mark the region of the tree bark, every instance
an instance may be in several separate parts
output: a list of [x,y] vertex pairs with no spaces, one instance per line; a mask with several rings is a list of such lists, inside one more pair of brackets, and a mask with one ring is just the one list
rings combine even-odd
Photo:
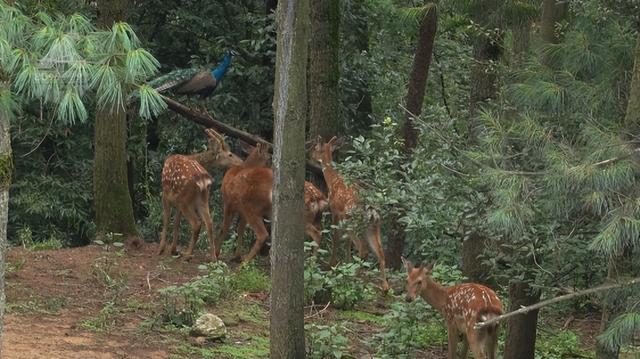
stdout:
[[[7,228],[9,200],[9,188],[12,181],[13,169],[12,155],[9,131],[9,116],[0,111],[0,357],[2,357],[2,335],[4,327],[4,316],[6,300],[5,291],[5,262],[7,246]],[[5,86],[5,83],[0,83],[0,86]]]
[[556,0],[543,0],[543,7],[540,25],[540,31],[542,40],[546,43],[554,44],[558,42],[558,37],[556,31],[556,23],[559,18],[558,13],[560,10],[559,6],[556,4]]
[[[406,102],[405,120],[403,125],[404,151],[408,161],[411,158],[413,151],[417,144],[418,136],[418,130],[415,126],[415,120],[414,116],[419,116],[422,110],[429,71],[431,63],[435,38],[437,31],[437,7],[433,4],[428,4],[430,6],[421,21],[418,33],[417,44],[411,73],[409,78]],[[402,267],[401,257],[404,251],[405,237],[405,228],[399,220],[402,215],[395,215],[392,219],[391,229],[389,237],[389,245],[387,253],[387,263],[390,268],[398,269]]]
[[[508,320],[504,354],[504,359],[533,359],[535,354],[535,349],[537,322],[539,308],[527,313],[513,317]],[[529,283],[520,281],[512,281],[509,285],[510,312],[523,306],[527,306],[536,303],[540,297],[540,293],[532,288]]]
[[[99,109],[96,114],[95,129],[94,193],[97,234],[99,236],[109,233],[118,233],[125,236],[138,235],[134,219],[132,201],[129,191],[127,172],[127,160],[126,143],[127,137],[126,112],[122,109]],[[111,27],[115,22],[124,20],[128,4],[128,0],[100,0],[98,4],[98,24],[105,28]]]
[[313,139],[321,135],[325,140],[343,132],[339,114],[339,101],[338,94],[339,72],[338,52],[339,48],[339,35],[340,13],[338,0],[311,1],[310,19],[311,27],[309,46],[308,86],[309,90],[309,138]]
[[304,327],[304,283],[303,279],[304,265],[304,248],[302,238],[304,238],[303,209],[303,192],[305,161],[305,128],[307,112],[306,66],[307,62],[307,29],[309,18],[309,0],[280,0],[277,12],[278,30],[275,91],[273,104],[275,123],[274,173],[271,266],[272,280],[270,320],[270,358],[305,358]]
[[[499,60],[502,50],[501,38],[491,38],[479,33],[474,40],[473,63],[471,70],[471,87],[469,113],[469,143],[473,145],[477,144],[478,136],[480,129],[477,117],[481,106],[497,96],[497,75],[492,67],[492,63]],[[485,244],[485,234],[478,230],[474,230],[462,244],[462,253],[463,273],[473,282],[486,283],[488,278],[484,275],[488,271],[477,258],[484,252]],[[480,3],[475,7],[473,17],[475,22],[486,27],[499,28],[501,24],[489,24],[486,19],[486,13],[496,12],[499,4],[498,0],[487,0]]]

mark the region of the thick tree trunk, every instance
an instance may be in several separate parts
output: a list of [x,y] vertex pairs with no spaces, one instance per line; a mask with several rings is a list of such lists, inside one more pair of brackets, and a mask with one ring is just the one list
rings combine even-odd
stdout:
[[343,132],[339,114],[338,84],[339,80],[339,65],[338,58],[340,13],[338,0],[311,1],[310,19],[311,27],[309,46],[308,86],[309,90],[309,138],[313,139],[320,135],[326,140]]
[[556,31],[556,24],[558,17],[558,11],[560,10],[556,4],[556,0],[543,0],[543,7],[540,25],[540,31],[542,40],[546,43],[551,43],[553,44],[558,42],[558,37]]
[[305,127],[307,112],[306,86],[307,44],[307,28],[309,20],[309,0],[280,0],[277,12],[278,30],[275,90],[273,103],[275,118],[274,174],[271,266],[272,280],[270,320],[270,358],[287,359],[305,358],[304,331],[304,292],[303,288],[304,256],[303,191],[305,160]]
[[[632,137],[636,137],[640,131],[640,35],[636,44],[633,72],[624,122],[625,127]],[[632,267],[633,255],[626,253],[612,256],[609,262],[607,280],[609,282],[614,282],[618,281],[618,276],[629,272]],[[621,308],[615,303],[605,302],[602,309],[601,326],[601,332],[605,331],[612,320],[621,312]],[[596,359],[614,359],[618,357],[618,350],[611,350],[599,343],[598,342],[596,350]],[[628,249],[629,253],[632,250]]]
[[[535,354],[536,328],[537,328],[538,310],[534,310],[526,314],[515,316],[509,319],[507,323],[507,333],[505,342],[504,359],[533,359]],[[509,311],[517,310],[522,306],[526,306],[534,304],[540,299],[540,293],[533,290],[529,283],[518,281],[514,281],[509,284]]]
[[[133,213],[132,201],[129,191],[127,172],[127,162],[126,143],[127,137],[126,114],[124,110],[98,109],[96,114],[95,129],[94,193],[97,232],[98,236],[108,233],[119,233],[126,236],[137,235]],[[98,23],[103,27],[111,27],[115,22],[124,20],[128,4],[128,0],[119,0],[111,1],[103,0],[98,2]]]
[[[5,262],[7,246],[7,230],[9,197],[9,187],[12,181],[13,169],[12,155],[9,131],[9,120],[8,116],[0,111],[0,357],[2,357],[2,335],[4,327],[4,316],[6,300],[5,291]],[[1,87],[5,84],[0,84]]]
[[[406,107],[405,120],[403,125],[404,151],[409,161],[417,142],[418,138],[418,131],[414,123],[414,116],[419,116],[422,110],[429,71],[431,63],[435,38],[437,31],[437,9],[434,4],[427,10],[420,23],[420,27],[418,33],[417,45],[412,68],[408,84],[408,89],[406,99]],[[392,218],[392,222],[387,253],[387,265],[392,268],[397,269],[402,267],[401,257],[404,251],[405,237],[405,228],[399,220],[401,215],[397,215]]]
[[[478,136],[480,129],[478,122],[478,115],[480,107],[485,103],[496,97],[497,93],[497,75],[491,66],[493,61],[498,61],[502,52],[501,38],[491,38],[479,33],[474,40],[473,54],[474,58],[471,70],[471,87],[469,113],[469,143],[473,145],[477,143]],[[487,282],[486,269],[477,257],[484,252],[485,244],[485,234],[475,230],[467,239],[463,241],[462,250],[463,273],[473,282]],[[497,0],[487,0],[477,5],[474,15],[474,21],[485,26],[492,28],[500,27],[500,24],[487,24],[486,14],[497,11],[498,4]]]

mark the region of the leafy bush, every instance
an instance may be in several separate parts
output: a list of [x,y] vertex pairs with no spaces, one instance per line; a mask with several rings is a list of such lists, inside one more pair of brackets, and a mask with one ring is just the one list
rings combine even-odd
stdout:
[[270,290],[271,284],[269,276],[264,272],[256,267],[254,263],[251,263],[246,263],[241,265],[235,273],[234,272],[230,279],[230,288],[237,291],[246,292],[262,292]]
[[208,273],[180,286],[170,286],[160,290],[162,298],[159,316],[162,323],[167,323],[179,327],[192,325],[204,309],[205,304],[214,304],[224,295],[229,292],[231,285],[230,272],[227,266],[222,262],[217,262],[208,265]]
[[371,271],[370,264],[359,259],[354,258],[354,262],[341,264],[326,273],[325,286],[330,289],[332,305],[336,308],[343,309],[352,309],[355,305],[369,301],[374,298],[374,289],[373,284],[367,281],[367,279],[358,278],[357,273],[362,270],[369,272]]
[[549,335],[540,335],[536,342],[536,359],[559,359],[578,356],[582,358],[587,358],[591,357],[587,351],[583,350],[579,336],[573,332],[568,330],[564,330],[557,333]]
[[417,300],[410,303],[396,302],[391,305],[391,310],[385,315],[384,319],[385,325],[383,330],[372,339],[372,346],[376,347],[378,353],[383,358],[387,358],[408,357],[412,348],[422,348],[436,344],[442,345],[446,343],[447,333],[439,314],[433,312],[423,300]]
[[307,339],[307,357],[313,359],[337,358],[335,359],[345,358],[348,347],[348,340],[340,331],[340,326],[336,324],[332,325],[323,325],[312,323],[305,325],[305,332]]

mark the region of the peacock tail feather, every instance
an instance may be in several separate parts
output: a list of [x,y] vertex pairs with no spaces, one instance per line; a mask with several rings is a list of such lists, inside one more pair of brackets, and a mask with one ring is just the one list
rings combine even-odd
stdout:
[[190,79],[197,74],[202,70],[198,68],[191,68],[187,69],[181,69],[175,70],[159,77],[147,83],[154,88],[159,92],[163,92],[173,88]]

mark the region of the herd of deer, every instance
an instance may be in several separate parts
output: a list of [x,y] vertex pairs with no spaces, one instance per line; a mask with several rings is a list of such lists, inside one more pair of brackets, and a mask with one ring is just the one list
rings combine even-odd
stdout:
[[[263,220],[271,218],[273,173],[269,165],[270,157],[266,144],[258,143],[254,146],[244,145],[242,149],[249,154],[245,160],[233,153],[221,135],[211,129],[205,129],[208,140],[208,150],[191,155],[172,155],[165,160],[162,175],[163,228],[161,234],[158,254],[168,255],[176,252],[179,234],[179,222],[184,215],[192,227],[192,235],[188,246],[182,255],[188,260],[191,256],[203,222],[206,226],[208,242],[213,261],[217,261],[221,246],[235,218],[238,217],[237,244],[234,257],[250,262],[261,249],[269,235]],[[498,324],[474,330],[474,324],[502,314],[500,301],[493,290],[479,284],[467,283],[449,287],[440,286],[431,276],[433,265],[416,267],[403,258],[407,273],[407,301],[412,301],[419,294],[445,318],[448,331],[448,359],[454,359],[461,334],[464,339],[463,359],[470,348],[476,359],[494,359],[496,355],[498,332]],[[321,232],[318,227],[322,213],[329,208],[335,225],[352,219],[358,213],[364,216],[364,228],[347,226],[346,254],[349,259],[353,242],[361,258],[366,258],[370,247],[374,251],[378,259],[382,280],[382,291],[389,289],[385,271],[385,260],[380,231],[380,216],[373,210],[365,208],[358,198],[356,189],[345,184],[342,176],[332,165],[332,154],[339,141],[335,137],[325,143],[315,142],[310,157],[320,163],[328,191],[328,198],[312,183],[304,181],[304,217],[305,233],[317,243],[314,254],[321,243]],[[209,210],[209,192],[214,180],[206,169],[213,167],[227,168],[222,181],[221,190],[223,201],[223,223],[219,233],[214,235],[213,224]],[[247,225],[253,230],[256,240],[249,253],[241,257],[245,230]],[[172,206],[176,209],[171,247],[167,247],[166,236]],[[331,253],[331,264],[336,265],[337,246],[338,240],[334,240]],[[340,232],[336,228],[333,238],[341,239]]]

